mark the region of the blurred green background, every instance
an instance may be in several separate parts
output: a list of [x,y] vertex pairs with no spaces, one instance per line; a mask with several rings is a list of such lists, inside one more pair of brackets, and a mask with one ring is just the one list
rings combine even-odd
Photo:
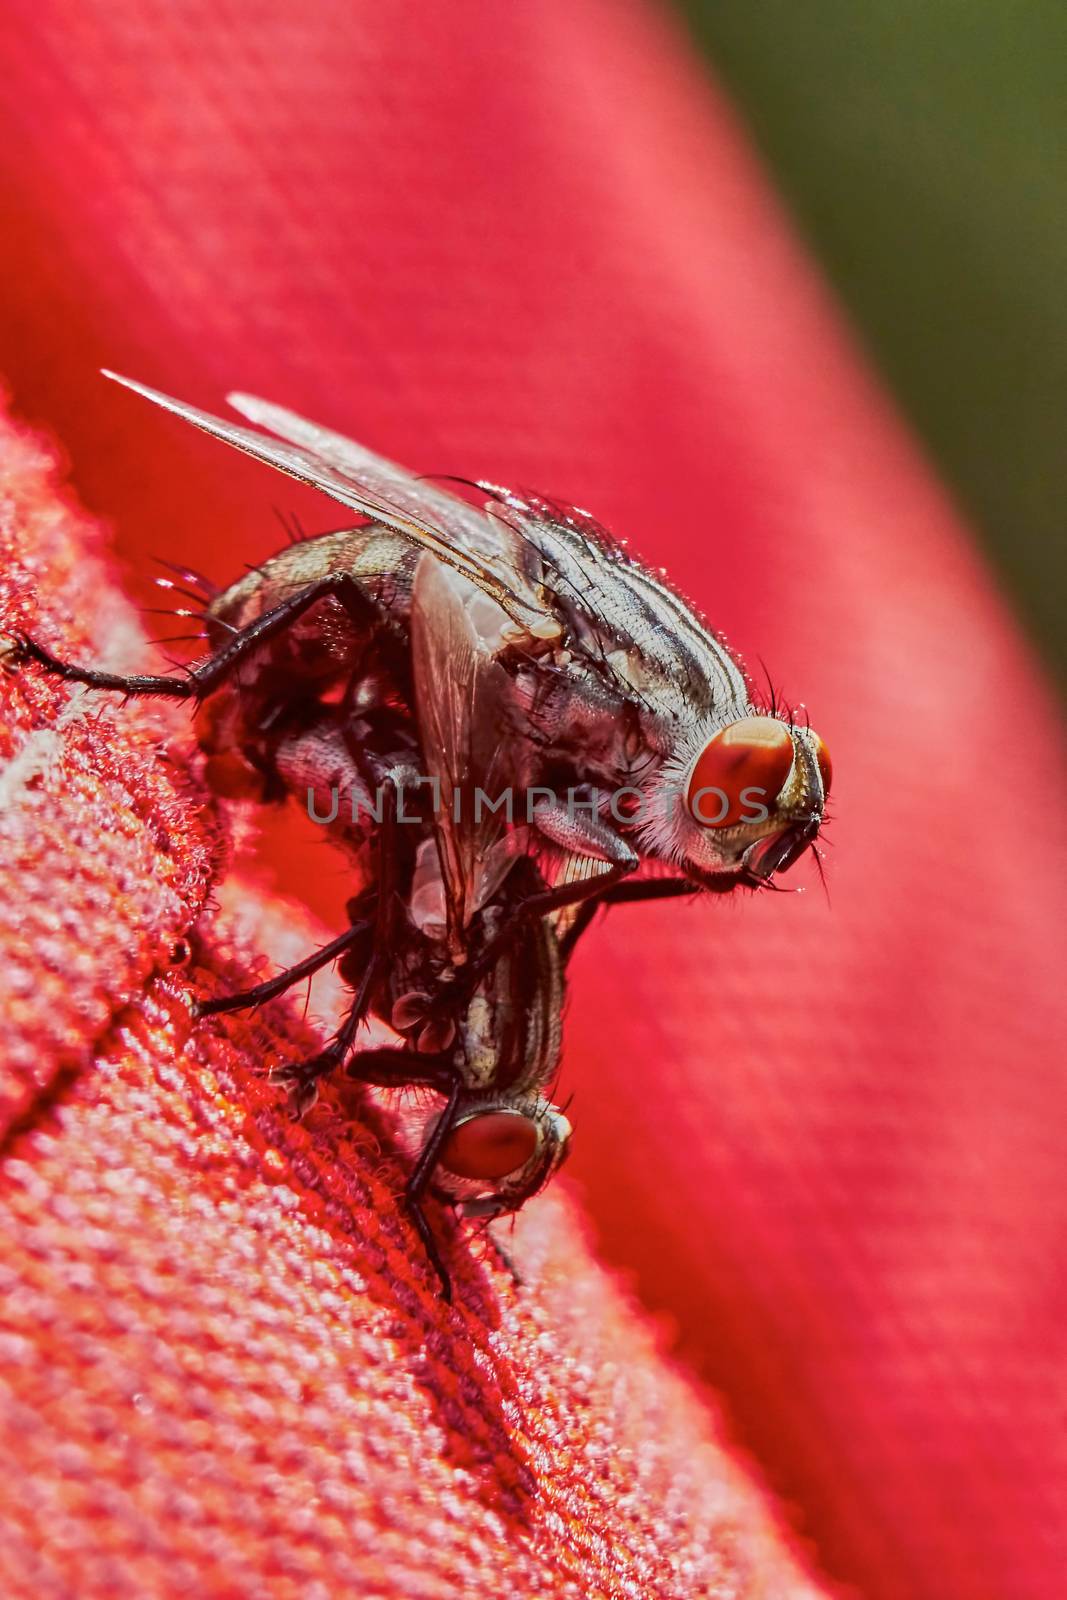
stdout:
[[782,193],[867,344],[868,350],[980,535],[1032,636],[1061,680],[1067,673],[1064,608],[1067,538],[1067,325],[1061,310],[1067,271],[1067,0],[675,0],[718,77],[731,92]]

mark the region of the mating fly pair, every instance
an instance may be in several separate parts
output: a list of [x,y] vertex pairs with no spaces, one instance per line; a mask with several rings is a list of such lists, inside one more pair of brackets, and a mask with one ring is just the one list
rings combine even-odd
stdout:
[[[483,597],[464,579],[424,552],[412,578],[409,640],[369,640],[339,699],[280,705],[269,673],[243,703],[249,755],[273,751],[273,771],[297,794],[327,787],[359,803],[333,809],[331,836],[352,856],[369,886],[349,903],[350,928],[296,967],[249,991],[200,1004],[200,1016],[258,1005],[336,958],[354,997],[341,1029],[321,1053],[275,1074],[290,1085],[298,1113],[313,1101],[317,1080],[347,1062],[347,1075],[374,1086],[432,1090],[443,1104],[422,1114],[405,1200],[447,1297],[451,1282],[421,1203],[428,1189],[468,1218],[491,1219],[516,1210],[546,1182],[566,1154],[571,1126],[546,1096],[559,1067],[565,962],[573,943],[564,912],[513,922],[512,914],[547,887],[535,860],[525,849],[525,830],[507,831],[499,808],[485,803],[499,787],[494,710],[505,681],[479,628]],[[360,1025],[372,1013],[406,1038],[401,1048],[352,1049]],[[403,691],[420,712],[414,720],[400,696]]]
[[[480,505],[410,475],[342,437],[261,400],[233,395],[230,403],[257,428],[224,421],[126,380],[118,380],[205,431],[326,494],[359,516],[359,526],[294,543],[206,604],[209,656],[180,676],[124,676],[65,664],[28,639],[23,654],[64,677],[101,688],[212,701],[198,729],[210,780],[220,793],[265,799],[341,786],[368,799],[383,787],[416,816],[430,778],[434,801],[419,828],[403,828],[392,814],[368,831],[346,818],[330,829],[347,848],[377,856],[369,894],[352,903],[353,927],[324,951],[255,993],[260,999],[340,955],[356,984],[354,1008],[333,1045],[298,1075],[305,1086],[348,1054],[361,1018],[371,1009],[393,1022],[416,1017],[416,1047],[402,1051],[411,1082],[426,1082],[432,1055],[452,1052],[445,1116],[429,1129],[423,1157],[440,1171],[442,1152],[487,1188],[489,1110],[463,1124],[456,1108],[473,1087],[516,1101],[548,1084],[550,1047],[526,1039],[521,1013],[558,1003],[563,956],[597,904],[766,886],[816,843],[830,781],[829,754],[812,729],[754,707],[745,673],[728,650],[665,583],[627,555],[585,514],[484,484]],[[529,1182],[497,1171],[496,1193],[516,1204],[552,1171],[540,1137],[552,1123],[542,1108],[511,1128],[532,1163]],[[520,827],[475,820],[474,790],[518,809]],[[435,895],[444,912],[419,930],[433,948],[432,959],[409,931]],[[528,967],[540,974],[526,990],[514,975]],[[484,1002],[495,989],[507,994],[502,1008]]]

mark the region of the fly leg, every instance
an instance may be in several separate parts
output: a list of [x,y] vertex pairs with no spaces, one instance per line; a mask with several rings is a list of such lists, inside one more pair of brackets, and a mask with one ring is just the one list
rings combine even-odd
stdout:
[[565,967],[578,941],[601,908],[616,904],[652,901],[691,895],[698,892],[699,886],[688,879],[665,877],[653,879],[618,883],[606,890],[596,899],[588,899],[582,903],[570,925],[559,941],[560,955]]
[[487,1223],[485,1227],[485,1237],[505,1270],[511,1278],[514,1285],[518,1288],[524,1286],[525,1281],[509,1249],[505,1247],[498,1236]]
[[95,688],[117,691],[127,696],[155,696],[199,700],[209,695],[230,677],[251,653],[294,624],[313,605],[330,594],[342,604],[358,630],[381,621],[379,611],[350,573],[329,573],[266,612],[238,632],[210,657],[179,675],[117,674],[63,661],[25,634],[18,634],[14,658],[37,663],[50,674]]
[[662,877],[619,884],[605,893],[603,900],[606,905],[652,901],[697,894],[703,885],[687,878]]
[[579,822],[570,810],[554,802],[539,802],[530,812],[532,823],[550,840],[577,856],[597,860],[601,869],[585,877],[536,891],[510,905],[502,926],[472,961],[465,965],[458,983],[442,987],[441,1002],[453,1006],[458,995],[469,995],[496,963],[523,923],[608,893],[639,866],[639,858],[622,837],[594,815]]
[[405,1188],[405,1203],[431,1263],[440,1281],[442,1298],[447,1302],[452,1301],[452,1288],[450,1276],[444,1264],[434,1235],[422,1205],[423,1198],[439,1161],[441,1152],[454,1124],[459,1108],[464,1086],[458,1075],[453,1083],[445,1106],[422,1150]]
[[371,924],[367,922],[355,922],[340,936],[292,967],[246,991],[194,1003],[194,1018],[198,1018],[257,1007],[283,993],[294,984],[328,965],[369,931]]
[[559,954],[565,970],[577,944],[594,919],[602,902],[595,899],[588,899],[579,906],[575,915],[563,936],[559,940]]
[[[358,1030],[364,1019],[369,1000],[369,985],[361,985],[360,991],[333,1039],[322,1051],[312,1057],[280,1066],[271,1075],[273,1081],[287,1086],[291,1094],[292,1113],[294,1120],[300,1120],[315,1103],[318,1093],[318,1081],[338,1068],[350,1053]],[[371,973],[372,963],[368,963],[367,973]]]
[[595,860],[601,868],[589,876],[539,891],[529,897],[519,908],[524,917],[540,915],[602,895],[610,891],[639,866],[639,857],[611,824],[594,814],[581,815],[576,805],[563,806],[557,800],[539,802],[530,809],[530,819],[534,827],[547,839],[573,856]]
[[421,1055],[413,1050],[383,1049],[356,1053],[346,1068],[346,1076],[379,1086],[390,1087],[427,1086],[447,1095],[446,1103],[422,1149],[405,1187],[404,1198],[405,1204],[441,1285],[442,1298],[449,1302],[452,1298],[451,1280],[423,1206],[423,1201],[439,1161],[441,1152],[455,1122],[464,1091],[463,1081],[448,1055]]
[[[397,853],[395,841],[398,809],[399,789],[392,783],[383,799],[383,817],[378,836],[378,859],[376,905],[373,923],[360,930],[365,934],[370,930],[372,938],[371,952],[360,976],[351,1006],[333,1040],[318,1054],[302,1062],[290,1063],[278,1069],[274,1079],[292,1086],[294,1116],[300,1119],[315,1102],[318,1080],[340,1067],[351,1052],[358,1030],[368,1014],[377,986],[387,970],[392,953],[397,915],[402,908],[397,893]],[[361,903],[358,898],[351,906],[354,910]]]

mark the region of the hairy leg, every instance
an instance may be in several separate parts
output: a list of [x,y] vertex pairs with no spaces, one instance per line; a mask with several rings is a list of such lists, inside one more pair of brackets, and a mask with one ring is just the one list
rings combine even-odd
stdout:
[[119,692],[129,696],[156,696],[201,700],[219,688],[251,653],[295,623],[309,608],[330,594],[343,605],[358,628],[365,628],[379,622],[379,611],[349,573],[330,573],[265,613],[229,638],[212,656],[179,675],[123,675],[62,661],[27,635],[18,635],[16,658],[37,663],[48,673],[91,687]]
[[356,923],[335,939],[292,967],[246,991],[196,1003],[194,1007],[194,1016],[198,1018],[256,1007],[283,993],[294,984],[328,965],[366,934],[370,925],[366,923]]

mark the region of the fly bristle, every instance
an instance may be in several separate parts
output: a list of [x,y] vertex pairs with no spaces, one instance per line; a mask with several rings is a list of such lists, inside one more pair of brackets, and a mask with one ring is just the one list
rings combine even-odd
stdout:
[[273,511],[285,534],[289,545],[307,542],[308,536],[295,512],[286,513],[278,507],[272,507]]
[[815,862],[816,868],[825,897],[828,909],[831,905],[831,901],[828,882],[823,862],[823,852],[813,840],[810,848]]
[[207,640],[209,636],[205,632],[194,634],[164,636],[149,639],[148,643],[156,647],[182,642],[188,642],[195,641],[202,642]]
[[757,709],[763,710],[773,718],[779,718],[783,712],[783,703],[772,679],[766,664],[761,656],[757,658],[767,685],[767,698],[757,703]]
[[204,610],[196,610],[186,607],[139,607],[141,615],[149,615],[170,616],[193,620],[210,621],[213,626],[222,628],[233,635],[240,631],[231,624],[215,616]]
[[170,579],[157,577],[153,581],[154,585],[169,593],[174,593],[193,601],[202,606],[209,604],[209,598],[194,590],[177,583]]
[[[178,566],[163,558],[153,557],[150,560],[171,572],[198,591],[193,597],[206,602],[210,601],[218,592],[217,586],[194,569]],[[157,579],[156,582],[163,585],[166,581]]]

